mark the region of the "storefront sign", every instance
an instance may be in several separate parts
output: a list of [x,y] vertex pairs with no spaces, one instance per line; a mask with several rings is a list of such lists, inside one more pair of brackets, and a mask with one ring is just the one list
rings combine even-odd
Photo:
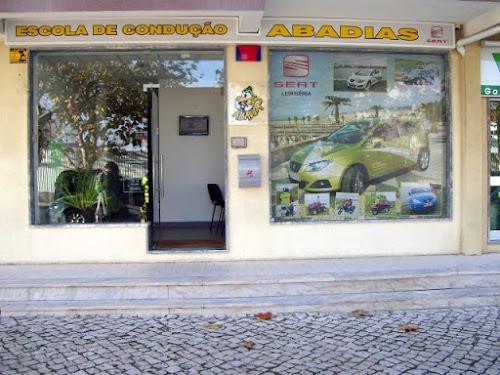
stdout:
[[454,36],[454,24],[440,24],[424,23],[416,24],[388,22],[338,20],[293,20],[265,19],[262,23],[266,42],[271,40],[275,43],[300,44],[330,44],[341,45],[350,44],[363,45],[404,46],[434,48],[453,48],[455,43]]
[[488,97],[500,97],[500,47],[493,48],[483,47],[481,51],[481,95]]
[[168,42],[230,42],[237,33],[237,19],[227,18],[214,19],[196,18],[179,18],[163,19],[125,20],[119,19],[99,20],[99,22],[72,20],[68,21],[56,20],[10,20],[6,22],[6,43],[23,45],[44,44],[82,44],[95,45],[105,43],[118,43],[151,42],[155,43]]
[[343,45],[417,47],[448,49],[454,48],[454,24],[449,24],[386,22],[341,20],[314,20],[266,19],[262,21],[261,34],[243,33],[238,30],[238,21],[237,17],[213,18],[170,18],[131,20],[111,19],[95,22],[87,20],[72,20],[68,21],[54,20],[6,20],[6,44],[37,45],[77,44],[94,45],[148,42],[153,43],[192,42],[235,44],[240,42],[273,45]]

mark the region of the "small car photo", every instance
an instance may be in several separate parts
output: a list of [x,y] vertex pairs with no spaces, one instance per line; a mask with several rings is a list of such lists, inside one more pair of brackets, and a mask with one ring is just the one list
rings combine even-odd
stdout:
[[402,214],[425,214],[434,212],[438,208],[439,202],[437,191],[429,183],[404,183],[402,186]]
[[402,82],[407,85],[430,85],[434,84],[435,78],[434,73],[429,70],[423,69],[414,69],[409,72],[403,75],[401,79]]
[[396,118],[386,119],[375,118],[359,120],[348,123],[328,136],[300,148],[290,156],[288,175],[291,182],[298,183],[300,188],[310,192],[329,192],[334,191],[362,193],[372,180],[391,177],[396,173],[406,173],[412,169],[424,171],[429,167],[430,151],[428,135],[418,122],[411,120],[405,120]]
[[382,80],[382,75],[379,69],[358,69],[355,73],[351,74],[347,80],[347,86],[354,89],[366,90],[370,90],[371,87],[376,84]]

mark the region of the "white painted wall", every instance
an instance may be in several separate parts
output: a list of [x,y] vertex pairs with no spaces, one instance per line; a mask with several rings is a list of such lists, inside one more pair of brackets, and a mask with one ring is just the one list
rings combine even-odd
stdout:
[[[2,86],[0,93],[0,177],[2,184],[0,226],[0,263],[115,262],[143,262],[266,259],[320,258],[438,254],[451,254],[463,252],[461,240],[463,211],[460,203],[461,191],[463,141],[467,129],[472,130],[474,123],[467,127],[462,116],[461,81],[470,72],[464,71],[461,58],[453,51],[451,61],[452,91],[453,145],[453,219],[434,221],[303,224],[270,224],[269,202],[270,198],[268,162],[268,113],[269,105],[267,48],[263,48],[262,62],[235,62],[235,47],[227,47],[226,56],[227,85],[225,100],[226,143],[233,136],[247,136],[249,146],[245,149],[227,148],[227,235],[229,247],[227,252],[203,253],[149,254],[147,250],[147,224],[50,227],[35,227],[30,225],[29,212],[29,178],[28,69],[27,65],[9,64],[9,51],[0,38],[0,71]],[[263,99],[264,110],[251,122],[237,122],[230,116],[234,111],[234,98],[251,83],[254,92]],[[262,166],[262,186],[258,188],[238,188],[237,155],[254,153],[261,155]],[[470,199],[487,201],[486,189],[476,188]],[[463,205],[464,209],[473,209],[473,205]],[[473,169],[477,166],[467,164],[466,168]],[[468,233],[471,239],[476,239],[475,235]],[[474,108],[480,112],[484,108]]]
[[[213,209],[209,196],[207,187],[207,183],[217,183],[224,191],[224,177],[225,169],[224,160],[225,154],[223,89],[219,88],[176,88],[174,89],[159,89],[160,135],[160,148],[164,158],[164,184],[165,189],[164,198],[161,198],[161,222],[197,222],[210,221]],[[209,136],[197,136],[179,135],[179,115],[205,115],[209,117]]]

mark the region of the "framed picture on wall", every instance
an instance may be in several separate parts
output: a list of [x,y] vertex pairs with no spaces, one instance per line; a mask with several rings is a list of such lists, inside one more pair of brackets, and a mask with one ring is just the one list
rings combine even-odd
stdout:
[[191,115],[180,115],[179,118],[179,135],[209,135],[209,116]]

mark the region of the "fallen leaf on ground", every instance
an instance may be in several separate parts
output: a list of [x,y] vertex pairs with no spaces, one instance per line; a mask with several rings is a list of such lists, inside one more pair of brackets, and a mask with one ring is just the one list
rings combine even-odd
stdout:
[[252,341],[248,341],[244,342],[243,346],[248,349],[253,349],[255,347],[255,343]]
[[364,310],[359,309],[352,311],[349,315],[350,317],[354,317],[359,318],[371,316],[369,312]]
[[221,328],[222,327],[216,324],[211,323],[207,323],[202,326],[205,328],[211,330],[216,330]]
[[418,330],[420,328],[416,325],[404,325],[397,328],[400,330],[402,330],[406,332],[413,332]]
[[253,316],[255,317],[262,320],[268,320],[272,317],[272,313],[271,312],[268,312],[264,313],[258,313]]

